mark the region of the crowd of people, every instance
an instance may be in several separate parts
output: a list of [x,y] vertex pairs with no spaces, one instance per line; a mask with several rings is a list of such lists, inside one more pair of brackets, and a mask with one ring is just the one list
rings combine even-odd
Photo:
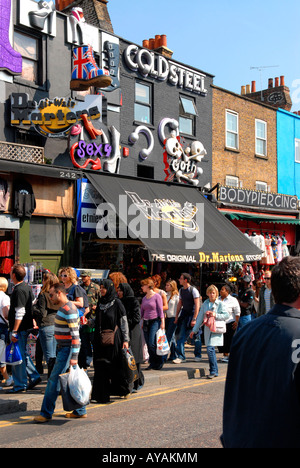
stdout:
[[[27,351],[28,334],[34,329],[38,329],[38,342],[48,370],[48,380],[40,415],[35,418],[35,422],[45,422],[51,420],[59,390],[59,375],[67,371],[69,367],[77,364],[86,371],[92,364],[94,372],[91,401],[103,404],[109,403],[112,396],[128,397],[131,393],[139,391],[143,386],[145,378],[140,364],[148,362],[147,370],[161,370],[167,360],[179,364],[186,361],[185,345],[188,340],[193,344],[195,362],[201,361],[203,338],[206,346],[209,363],[209,379],[218,376],[218,366],[215,349],[224,354],[223,360],[228,361],[233,335],[249,321],[268,312],[274,303],[270,284],[271,272],[266,270],[263,283],[252,288],[251,276],[243,276],[239,291],[235,291],[230,283],[224,284],[220,290],[214,285],[209,285],[206,291],[207,298],[203,302],[198,288],[193,286],[190,274],[182,273],[178,281],[155,275],[141,280],[142,301],[136,297],[128,279],[121,272],[113,272],[99,285],[94,282],[88,269],[81,272],[71,267],[61,267],[57,275],[44,270],[41,291],[35,302],[30,286],[24,281],[26,270],[18,263],[12,267],[10,275],[14,288],[10,297],[6,294],[8,283],[5,278],[0,278],[0,369],[2,376],[1,386],[9,393],[17,393],[32,389],[42,380],[39,373]],[[8,372],[2,356],[8,341],[18,343],[22,357],[22,363],[11,367],[11,376]],[[124,373],[122,363],[122,350],[130,348],[136,362],[138,377],[134,382],[128,382]],[[156,334],[160,328],[165,332],[171,350],[168,355],[161,356],[157,354]],[[70,418],[86,418],[86,411],[84,407],[65,415]]]

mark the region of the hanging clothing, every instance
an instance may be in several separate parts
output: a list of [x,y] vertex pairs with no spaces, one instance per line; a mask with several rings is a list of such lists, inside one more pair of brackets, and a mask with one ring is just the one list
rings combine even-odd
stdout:
[[2,178],[0,178],[0,210],[1,212],[6,211],[7,204],[9,197],[9,195],[8,184],[6,180]]
[[271,242],[272,242],[270,238],[266,238],[265,241],[266,248],[266,252],[267,254],[265,258],[262,258],[261,263],[261,264],[268,265],[273,265],[275,264]]
[[278,237],[277,240],[277,259],[279,263],[281,261],[283,257],[282,246],[282,241],[281,237]]
[[274,262],[277,263],[278,261],[278,257],[277,242],[277,238],[274,236],[273,235],[271,241],[271,245],[273,252]]
[[284,238],[282,241],[282,256],[285,257],[290,255],[287,245],[287,240]]
[[26,218],[30,218],[36,207],[36,203],[35,196],[33,192],[31,184],[26,181],[22,180],[23,181],[17,181],[14,186],[14,206],[13,210],[15,216],[21,218],[25,217]]

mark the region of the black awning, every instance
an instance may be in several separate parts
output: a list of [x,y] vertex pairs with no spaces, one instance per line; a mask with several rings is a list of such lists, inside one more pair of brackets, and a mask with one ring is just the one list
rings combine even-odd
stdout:
[[128,230],[128,236],[140,239],[149,251],[151,260],[158,261],[188,263],[207,263],[244,262],[260,260],[262,252],[224,216],[194,187],[144,180],[140,180],[118,176],[90,173],[86,172],[85,174],[92,184],[105,200],[112,205],[123,224]]
[[45,164],[36,164],[27,162],[23,162],[10,160],[0,159],[0,170],[4,172],[15,173],[21,175],[29,175],[62,179],[69,179],[74,181],[82,177],[82,172],[76,169],[72,168],[67,168],[56,166],[49,165]]

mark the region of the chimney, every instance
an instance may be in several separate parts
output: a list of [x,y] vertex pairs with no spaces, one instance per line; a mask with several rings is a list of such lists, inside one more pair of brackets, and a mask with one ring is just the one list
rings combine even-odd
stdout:
[[251,89],[249,84],[247,85],[246,86],[246,94],[250,94],[251,93]]
[[275,80],[275,87],[279,87],[279,77],[276,77]]
[[67,14],[70,12],[73,7],[81,7],[83,11],[84,17],[87,23],[109,33],[114,34],[114,32],[107,6],[108,0],[75,0],[56,0],[56,8],[58,11],[62,11]]
[[286,77],[282,76],[280,78],[280,86],[285,86],[285,78]]
[[252,81],[251,93],[255,93],[256,91],[256,81]]
[[268,88],[273,88],[273,78],[269,78],[268,83]]
[[174,52],[167,48],[167,36],[165,35],[155,35],[155,38],[151,38],[148,40],[144,40],[143,43],[143,47],[149,49],[149,50],[153,50],[159,53],[168,59],[172,58]]
[[246,93],[246,86],[241,86],[241,95],[245,95]]
[[56,10],[61,11],[62,11],[70,5],[76,2],[73,0],[55,0],[56,8]]

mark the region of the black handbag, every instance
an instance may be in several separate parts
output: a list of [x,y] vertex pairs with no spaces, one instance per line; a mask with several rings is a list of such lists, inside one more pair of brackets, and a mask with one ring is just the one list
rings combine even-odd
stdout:
[[137,366],[132,352],[130,348],[126,349],[127,348],[123,348],[122,351],[122,368],[124,375],[125,379],[129,382],[127,383],[132,383],[139,378],[139,376]]

